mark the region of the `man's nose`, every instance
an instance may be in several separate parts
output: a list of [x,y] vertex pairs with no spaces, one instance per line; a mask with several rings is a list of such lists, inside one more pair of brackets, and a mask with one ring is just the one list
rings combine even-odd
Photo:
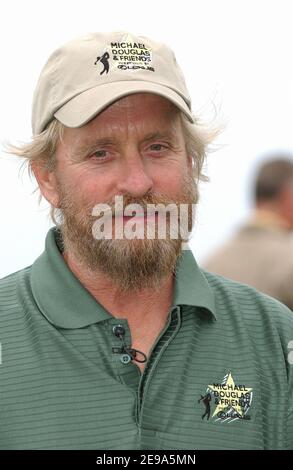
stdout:
[[135,158],[125,164],[120,176],[117,186],[118,191],[121,195],[127,193],[137,197],[142,196],[149,192],[153,187],[153,181],[147,170],[146,166],[143,161],[139,158]]

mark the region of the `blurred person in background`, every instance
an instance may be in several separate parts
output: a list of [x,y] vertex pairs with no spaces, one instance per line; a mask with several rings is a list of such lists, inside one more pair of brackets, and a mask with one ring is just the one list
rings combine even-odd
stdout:
[[231,239],[222,246],[203,263],[205,269],[231,279],[250,285],[263,292],[281,301],[293,310],[293,239],[292,235],[293,225],[293,155],[275,155],[260,166],[254,184],[253,192],[255,206],[249,219]]

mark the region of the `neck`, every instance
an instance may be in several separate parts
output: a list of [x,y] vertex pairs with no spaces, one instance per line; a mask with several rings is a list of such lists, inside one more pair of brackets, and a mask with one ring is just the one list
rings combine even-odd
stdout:
[[[91,271],[75,258],[71,251],[65,251],[63,254],[65,262],[82,284],[101,305],[116,318],[127,319],[131,335],[131,347],[142,352],[148,357],[151,349],[161,331],[165,327],[173,298],[173,293],[174,277],[172,273],[162,280],[159,288],[155,289],[145,288],[131,292],[122,292],[104,273]],[[136,362],[136,363],[142,373],[146,364]]]
[[83,265],[80,261],[76,259],[73,253],[67,251],[63,253],[64,259],[70,269],[84,286],[99,303],[115,317],[127,319],[130,325],[139,325],[148,324],[153,317],[158,321],[165,321],[172,303],[174,278],[172,273],[161,281],[161,285],[157,289],[145,288],[132,292],[121,292],[118,286],[111,281],[105,274],[99,271],[93,272]]

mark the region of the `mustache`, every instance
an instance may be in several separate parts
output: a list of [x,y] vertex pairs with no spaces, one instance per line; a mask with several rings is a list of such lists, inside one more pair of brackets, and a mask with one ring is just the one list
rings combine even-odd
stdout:
[[138,199],[131,196],[115,196],[115,201],[112,200],[107,203],[100,203],[94,206],[91,213],[92,216],[105,217],[110,217],[133,216],[133,215],[140,216],[149,216],[158,215],[158,216],[166,214],[166,209],[170,213],[177,213],[179,204],[185,203],[184,206],[191,206],[190,198],[180,198],[180,201],[174,199],[170,199],[170,197],[160,194],[151,194]]
[[[78,198],[76,193],[72,193],[66,190],[66,187],[59,185],[59,200],[60,222],[65,218],[79,217],[83,220],[92,223],[104,214],[106,218],[111,217],[118,217],[124,215],[131,216],[133,213],[139,216],[146,215],[160,214],[160,212],[165,213],[167,207],[171,206],[171,210],[175,211],[175,207],[179,208],[180,203],[188,206],[188,211],[193,210],[193,206],[197,205],[197,187],[192,177],[188,177],[183,179],[181,186],[176,194],[171,195],[158,191],[151,191],[139,197],[129,193],[119,194],[113,195],[107,199],[102,200],[97,197],[98,201],[95,203],[95,198],[90,202],[82,197]],[[117,206],[116,198],[123,198],[122,203],[121,200]],[[160,207],[157,208],[151,207],[152,205]],[[97,211],[94,210],[98,207]]]

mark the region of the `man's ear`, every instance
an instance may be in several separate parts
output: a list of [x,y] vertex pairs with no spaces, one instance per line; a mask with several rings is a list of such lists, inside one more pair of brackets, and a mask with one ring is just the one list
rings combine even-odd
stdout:
[[48,170],[43,163],[33,162],[31,166],[34,175],[38,183],[41,192],[44,198],[52,205],[57,208],[59,207],[59,198],[57,181],[55,173],[53,170]]

